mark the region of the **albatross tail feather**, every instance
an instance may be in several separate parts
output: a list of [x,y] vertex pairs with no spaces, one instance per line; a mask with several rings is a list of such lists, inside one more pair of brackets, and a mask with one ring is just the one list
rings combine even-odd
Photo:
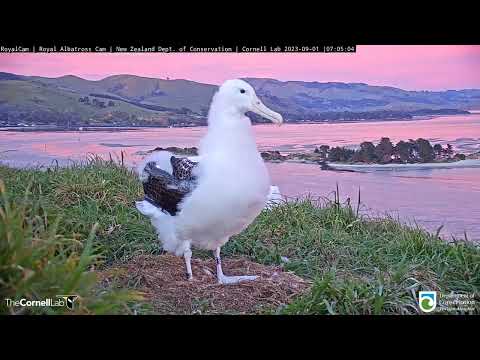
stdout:
[[136,207],[139,212],[144,215],[151,218],[160,216],[164,214],[161,209],[158,208],[153,205],[144,199],[143,201],[136,201],[135,204]]
[[156,230],[159,239],[162,244],[163,249],[168,252],[179,256],[183,255],[190,246],[189,242],[185,241],[179,240],[175,232],[175,218],[155,206],[144,200],[145,201],[136,201],[136,207],[140,213],[150,218],[152,224]]

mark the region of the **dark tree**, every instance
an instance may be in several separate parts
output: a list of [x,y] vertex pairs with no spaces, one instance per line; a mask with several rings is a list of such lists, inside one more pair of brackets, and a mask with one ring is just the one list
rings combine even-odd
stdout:
[[377,158],[381,162],[386,163],[384,162],[389,162],[391,161],[391,157],[393,153],[394,148],[393,145],[388,137],[382,137],[379,143],[375,148],[375,154]]
[[421,161],[424,162],[430,162],[434,160],[435,153],[429,141],[421,138],[420,138],[416,141],[418,148],[418,153]]
[[111,99],[108,103],[108,106],[111,107],[115,106],[115,104]]
[[356,163],[357,162],[363,162],[362,156],[360,151],[355,151],[352,157],[352,161]]
[[344,148],[345,160],[346,161],[352,161],[352,159],[355,153],[355,150]]
[[325,145],[321,145],[319,148],[320,152],[323,153],[327,153],[329,151],[330,147],[331,146]]
[[330,147],[327,145],[321,145],[320,147],[316,148],[314,152],[318,154],[323,158],[327,158]]
[[360,145],[360,149],[359,151],[361,160],[364,162],[372,162],[376,160],[375,149],[375,145],[371,142],[362,142]]
[[331,148],[329,153],[328,154],[328,160],[334,162],[342,162],[351,161],[353,156],[355,152],[353,150],[342,147],[333,147],[335,148]]
[[413,140],[414,139],[409,139],[408,145],[409,143],[411,150],[411,161],[418,160],[419,160],[419,147],[417,141]]
[[438,156],[442,154],[443,150],[442,146],[440,145],[442,144],[435,144],[433,147],[433,149],[436,155],[438,155]]
[[413,156],[412,152],[413,150],[412,143],[403,141],[399,141],[395,147],[394,149],[394,153],[397,154],[402,162],[406,162],[410,160]]

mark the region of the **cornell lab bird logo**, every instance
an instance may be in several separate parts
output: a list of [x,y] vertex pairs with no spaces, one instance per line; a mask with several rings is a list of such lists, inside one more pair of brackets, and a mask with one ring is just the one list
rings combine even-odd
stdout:
[[74,303],[75,301],[78,297],[78,295],[57,295],[57,297],[64,299],[66,303],[66,307],[70,310],[73,310],[74,308]]

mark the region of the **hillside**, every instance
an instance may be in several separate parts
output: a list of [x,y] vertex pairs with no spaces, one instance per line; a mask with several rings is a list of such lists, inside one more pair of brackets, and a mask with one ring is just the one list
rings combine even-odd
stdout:
[[136,121],[138,123],[154,121],[160,124],[167,125],[169,112],[159,112],[146,109],[121,101],[115,102],[114,106],[108,106],[108,101],[103,106],[99,103],[93,103],[95,98],[102,102],[106,99],[92,97],[92,105],[87,105],[80,102],[81,95],[71,91],[66,91],[60,88],[48,86],[37,82],[11,80],[13,81],[0,81],[0,121],[14,125],[20,123],[33,124],[53,124],[57,125],[78,124],[114,123],[115,121],[119,124],[125,122],[129,124]]
[[[95,82],[71,75],[54,78],[49,78],[0,73],[0,125],[36,124],[75,125],[150,125],[162,126],[205,125],[209,104],[217,86],[185,80],[169,80],[126,75],[114,75]],[[295,122],[305,120],[356,120],[408,118],[417,115],[455,113],[480,107],[480,90],[446,91],[442,92],[408,91],[396,88],[355,83],[327,83],[292,81],[283,82],[271,79],[247,78],[263,101],[274,110],[283,114],[287,122]],[[255,121],[262,121],[259,117],[253,116]]]
[[375,86],[359,83],[342,83],[334,82],[326,83],[293,81],[283,82],[271,79],[246,78],[268,105],[292,119],[312,118],[312,115],[321,118],[327,113],[353,112],[357,113],[366,112],[402,112],[414,115],[424,113],[428,110],[455,109],[466,110],[480,107],[480,90],[470,90],[435,92],[425,91],[408,91],[396,88],[383,86]]

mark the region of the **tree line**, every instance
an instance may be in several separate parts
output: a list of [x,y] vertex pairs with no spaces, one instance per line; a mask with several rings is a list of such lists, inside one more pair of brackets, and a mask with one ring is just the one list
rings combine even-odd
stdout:
[[388,137],[382,137],[377,145],[367,141],[361,143],[359,149],[356,150],[343,147],[330,147],[326,144],[316,148],[314,152],[329,161],[336,162],[371,163],[387,164],[390,163],[416,163],[420,162],[424,163],[436,161],[461,160],[465,160],[465,155],[460,153],[454,154],[452,145],[447,144],[445,148],[440,144],[432,145],[427,139],[419,138],[416,140],[410,139],[407,141],[400,140],[395,146]]
[[92,101],[89,100],[91,99],[87,96],[83,97],[79,97],[78,101],[87,105],[89,105],[101,108],[111,107],[115,106],[115,103],[111,100],[106,103],[105,101],[101,101],[95,98],[94,97]]

